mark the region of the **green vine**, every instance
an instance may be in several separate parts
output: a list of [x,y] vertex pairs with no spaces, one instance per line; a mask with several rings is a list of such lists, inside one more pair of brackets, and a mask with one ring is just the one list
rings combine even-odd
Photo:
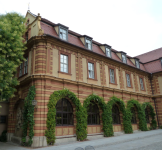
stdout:
[[[106,111],[107,109],[106,105],[103,98],[98,96],[94,94],[92,94],[88,96],[84,101],[83,106],[86,110],[86,116],[87,114],[87,110],[88,106],[91,102],[92,101],[96,102],[100,107],[102,110],[102,116],[103,126],[104,136],[106,136],[107,138],[108,134],[107,134],[109,129],[108,126],[108,120],[109,122],[107,115],[108,117],[108,112]],[[86,121],[86,127],[87,125],[87,119]]]
[[76,121],[77,119],[76,130],[77,140],[82,140],[86,139],[87,135],[87,129],[86,131],[87,125],[87,120],[86,109],[82,107],[82,106],[79,100],[73,92],[71,92],[67,89],[62,89],[64,90],[56,91],[52,94],[51,94],[48,105],[47,121],[46,122],[47,126],[47,130],[45,131],[45,135],[47,138],[47,142],[49,145],[53,145],[55,142],[55,136],[56,116],[56,108],[55,108],[58,101],[63,98],[68,98],[72,101],[76,108]]
[[141,106],[141,104],[136,100],[132,99],[128,101],[127,104],[127,113],[130,119],[129,122],[131,125],[131,120],[132,116],[131,109],[132,107],[136,106],[138,114],[139,124],[139,129],[142,131],[147,131],[148,130],[147,127],[145,116],[144,112]]
[[[153,106],[148,102],[146,102],[142,104],[142,109],[145,117],[145,111],[146,107],[149,107],[149,110],[150,114],[149,115],[151,116],[152,120],[151,121],[151,125],[152,129],[156,129],[157,127],[157,123],[155,119],[155,114]],[[146,122],[146,124],[147,124],[147,123]]]
[[[35,86],[31,86],[29,89],[29,91],[27,97],[25,98],[24,105],[23,120],[24,120],[23,123],[23,130],[22,145],[26,146],[25,145],[31,146],[33,142],[32,139],[34,135],[34,130],[33,128],[35,123],[34,120],[34,106],[32,104],[32,100],[34,100],[35,94]],[[29,126],[29,141],[26,143],[27,130]]]

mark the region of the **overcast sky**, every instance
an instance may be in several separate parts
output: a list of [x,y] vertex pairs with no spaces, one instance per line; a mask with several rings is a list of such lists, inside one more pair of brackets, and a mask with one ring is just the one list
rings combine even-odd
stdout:
[[30,1],[30,11],[36,15],[40,12],[41,17],[49,20],[55,23],[60,23],[65,25],[69,27],[69,29],[83,35],[85,34],[91,37],[96,41],[101,43],[110,45],[114,49],[125,52],[129,55],[133,57],[152,50],[162,47],[162,0],[79,0],[41,0],[0,0],[0,14],[5,14],[5,13],[14,11],[19,13],[25,16],[28,9],[28,4]]

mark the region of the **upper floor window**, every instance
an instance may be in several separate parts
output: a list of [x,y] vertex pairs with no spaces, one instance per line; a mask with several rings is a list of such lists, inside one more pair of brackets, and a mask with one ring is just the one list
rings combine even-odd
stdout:
[[127,84],[128,87],[131,87],[130,75],[128,74],[126,74]]
[[143,80],[144,79],[140,78],[140,82],[141,90],[144,90],[144,87]]
[[89,105],[87,110],[88,114],[88,118],[87,123],[90,124],[100,124],[99,113],[99,109],[97,105],[98,104],[96,104],[93,102],[92,101]]
[[28,32],[26,32],[25,37],[26,43],[28,40]]
[[67,29],[61,28],[60,26],[60,30],[59,35],[61,39],[66,40],[67,40],[67,36],[68,32],[67,34]]
[[23,63],[21,63],[19,69],[19,77],[22,76],[23,72],[24,67],[23,69]]
[[115,80],[114,69],[110,69],[110,83],[115,83]]
[[122,57],[122,59],[123,63],[127,63],[126,53],[125,55],[123,52]]
[[89,78],[95,79],[94,78],[94,63],[88,63],[88,68]]
[[86,38],[85,41],[85,47],[90,50],[92,49],[92,41],[91,40]]
[[24,73],[25,75],[28,71],[28,58],[26,58],[26,61],[24,63]]
[[111,52],[110,48],[107,48],[106,46],[106,56],[111,57]]
[[136,67],[139,68],[140,68],[139,60],[135,60]]
[[28,18],[26,25],[29,25],[29,20]]
[[61,54],[60,57],[60,71],[63,72],[68,73],[68,56],[66,55]]
[[71,103],[66,99],[64,98],[62,99],[57,102],[56,109],[56,125],[58,126],[69,125],[73,125],[73,109]]

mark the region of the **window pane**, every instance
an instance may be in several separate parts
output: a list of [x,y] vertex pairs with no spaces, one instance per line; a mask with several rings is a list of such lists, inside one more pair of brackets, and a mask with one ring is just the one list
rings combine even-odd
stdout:
[[122,56],[123,63],[126,63],[126,57],[123,53]]
[[127,86],[130,87],[131,87],[130,80],[130,75],[128,74],[126,74],[127,82]]
[[115,83],[114,74],[114,70],[112,69],[110,69],[110,81],[111,83]]
[[62,117],[61,113],[57,113],[56,116],[56,123],[57,125],[61,125],[62,123]]
[[110,56],[111,58],[110,49],[106,48],[106,54],[109,58]]
[[136,60],[136,67],[139,68],[140,68],[139,62],[140,61]]

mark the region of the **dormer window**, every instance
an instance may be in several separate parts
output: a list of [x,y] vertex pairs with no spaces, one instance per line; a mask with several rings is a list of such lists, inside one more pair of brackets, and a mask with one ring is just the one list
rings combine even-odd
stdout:
[[161,68],[162,66],[162,58],[160,58],[161,64]]
[[59,37],[64,40],[67,40],[67,29],[65,29],[61,27],[60,28],[60,32]]
[[127,63],[127,61],[126,54],[122,53],[122,59],[123,63]]
[[85,47],[90,50],[92,50],[92,40],[86,38],[85,41]]
[[140,68],[139,60],[136,59],[135,62],[137,68]]
[[106,48],[106,55],[107,57],[111,57],[111,49],[107,47]]

